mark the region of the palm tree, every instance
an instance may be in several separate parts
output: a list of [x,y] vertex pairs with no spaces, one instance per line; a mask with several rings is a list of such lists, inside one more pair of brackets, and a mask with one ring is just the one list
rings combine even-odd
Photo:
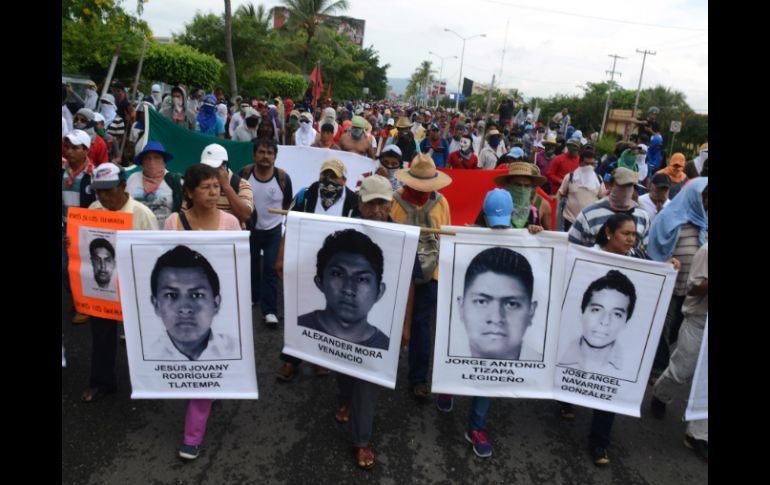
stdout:
[[232,46],[232,23],[231,0],[224,0],[225,6],[225,47],[230,85],[230,97],[234,99],[237,94],[237,85],[235,65]]
[[267,11],[264,5],[260,4],[256,8],[253,3],[247,3],[249,4],[241,5],[236,11],[234,16],[243,16],[253,21],[260,31],[266,32],[265,31],[269,30],[272,19],[272,11]]
[[288,12],[287,26],[292,29],[303,30],[307,36],[304,48],[302,70],[306,74],[311,42],[317,34],[328,34],[328,27],[322,24],[329,21],[325,17],[344,12],[349,8],[349,4],[347,0],[282,0],[282,1]]

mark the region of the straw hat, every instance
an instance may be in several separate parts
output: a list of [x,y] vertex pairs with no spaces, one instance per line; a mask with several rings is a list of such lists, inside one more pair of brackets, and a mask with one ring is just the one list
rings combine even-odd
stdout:
[[429,155],[420,153],[414,158],[411,167],[400,170],[395,174],[396,179],[413,189],[423,192],[430,192],[438,190],[447,186],[452,183],[452,179],[445,173],[437,170],[434,161]]
[[397,128],[411,128],[412,126],[411,122],[407,119],[409,118],[405,116],[400,116],[395,126]]
[[513,162],[508,164],[508,174],[496,176],[493,180],[496,185],[505,186],[514,176],[522,176],[530,178],[532,181],[534,186],[539,186],[546,182],[547,179],[545,177],[533,174],[532,164],[528,162]]

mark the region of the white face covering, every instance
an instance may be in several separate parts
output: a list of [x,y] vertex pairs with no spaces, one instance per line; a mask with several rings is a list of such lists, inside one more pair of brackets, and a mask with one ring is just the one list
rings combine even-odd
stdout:
[[641,182],[647,177],[648,171],[648,167],[646,161],[646,154],[639,154],[636,158],[636,162],[638,167],[639,177],[639,181]]
[[573,177],[573,182],[579,187],[583,187],[592,190],[598,189],[600,185],[598,177],[594,171],[594,165],[586,165],[584,166],[579,166],[575,171]]

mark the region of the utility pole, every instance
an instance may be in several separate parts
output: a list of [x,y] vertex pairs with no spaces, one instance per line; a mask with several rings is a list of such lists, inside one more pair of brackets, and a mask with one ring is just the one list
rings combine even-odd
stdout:
[[493,73],[492,79],[487,96],[486,108],[485,113],[485,118],[486,120],[489,115],[491,105],[492,97],[492,96],[495,84],[495,76]]
[[602,138],[604,133],[605,125],[608,113],[610,99],[614,81],[614,75],[617,74],[622,77],[622,73],[615,71],[617,59],[627,59],[623,57],[613,54],[607,56],[614,58],[613,63],[612,71],[604,71],[610,75],[610,79],[609,83],[608,94],[603,117],[602,125],[600,130],[599,139],[600,141]]
[[636,119],[637,115],[637,110],[641,87],[642,80],[646,58],[647,55],[656,55],[656,53],[651,51],[646,50],[640,51],[639,49],[635,49],[637,53],[643,53],[643,61],[637,91],[633,111],[633,115]]

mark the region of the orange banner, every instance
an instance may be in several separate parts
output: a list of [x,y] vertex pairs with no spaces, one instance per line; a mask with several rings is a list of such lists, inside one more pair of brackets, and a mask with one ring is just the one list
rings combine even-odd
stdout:
[[131,230],[133,214],[103,210],[94,210],[70,207],[68,211],[67,235],[70,241],[68,250],[69,260],[68,269],[75,308],[76,312],[107,319],[122,320],[122,315],[116,268],[116,230]]

